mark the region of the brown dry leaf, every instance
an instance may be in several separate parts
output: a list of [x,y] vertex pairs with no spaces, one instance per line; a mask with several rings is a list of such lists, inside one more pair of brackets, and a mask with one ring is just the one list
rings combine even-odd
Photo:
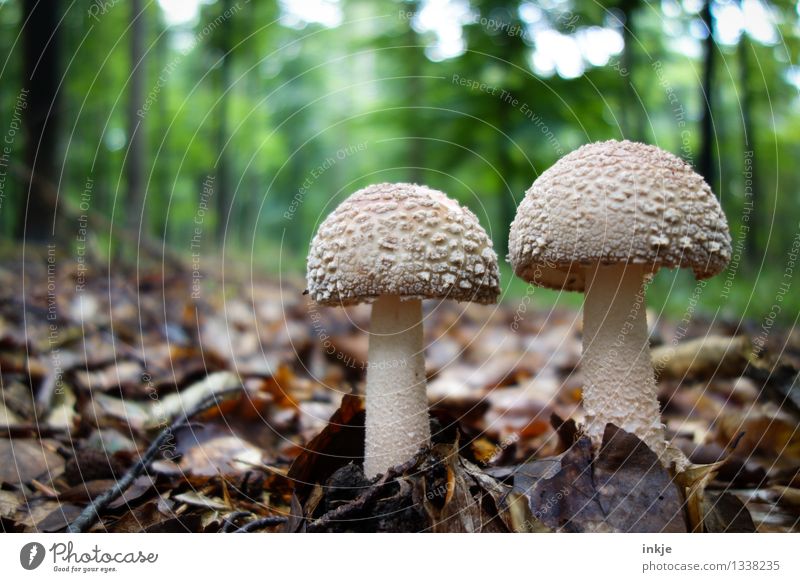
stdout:
[[20,418],[23,422],[33,420],[35,409],[32,390],[27,386],[21,382],[15,380],[5,381],[5,369],[3,369],[4,379],[2,389],[2,403],[11,412]]
[[431,375],[458,363],[463,351],[462,345],[450,336],[445,335],[441,335],[428,344],[425,349],[425,358],[426,374]]
[[369,336],[363,332],[357,332],[332,336],[330,339],[331,343],[332,359],[338,360],[344,365],[356,369],[365,370],[368,359],[368,354]]
[[0,369],[2,369],[4,374],[17,373],[27,375],[33,379],[38,380],[44,378],[48,372],[48,368],[44,360],[33,358],[29,358],[24,352],[20,353],[11,353],[2,351],[0,354]]
[[[98,479],[81,483],[59,493],[58,497],[59,501],[85,505],[94,498],[112,488],[118,482],[113,479]],[[143,475],[134,480],[132,485],[125,490],[122,495],[109,504],[109,508],[113,510],[139,500],[153,488],[154,484],[150,476]]]
[[10,518],[16,514],[18,509],[24,502],[24,498],[21,493],[10,491],[0,489],[0,518]]
[[170,394],[155,402],[150,409],[147,426],[152,428],[162,425],[165,419],[173,419],[196,407],[199,403],[210,396],[231,390],[241,385],[241,380],[236,374],[226,371],[211,374],[178,393]]
[[787,487],[781,486],[773,486],[772,488],[778,495],[777,502],[788,505],[795,508],[800,508],[800,488]]
[[150,419],[150,412],[151,406],[149,402],[145,403],[131,399],[121,399],[101,393],[93,395],[83,415],[91,423],[99,428],[107,427],[110,423],[113,427],[115,420],[134,430],[143,430]]
[[281,361],[270,352],[263,352],[259,336],[259,331],[254,322],[251,309],[247,323],[238,325],[230,325],[224,314],[213,315],[206,320],[201,330],[202,345],[204,353],[213,355],[215,361],[219,362],[221,366],[235,370],[242,376],[269,376],[276,370]]
[[686,512],[690,532],[702,533],[704,529],[705,505],[705,491],[708,485],[714,478],[719,468],[723,466],[727,459],[726,457],[714,463],[703,465],[690,465],[676,475],[676,482],[684,488]]
[[152,378],[152,383],[157,386],[184,386],[189,379],[227,369],[228,363],[218,356],[214,350],[205,350],[196,345],[186,346],[175,343],[153,342],[144,343],[145,359],[148,363],[148,372]]
[[96,480],[89,480],[59,492],[58,496],[58,500],[64,502],[69,502],[77,504],[86,504],[99,495],[110,489],[114,486],[115,481],[111,479],[100,479]]
[[95,531],[107,531],[136,533],[140,532],[173,533],[195,532],[200,531],[200,518],[195,514],[179,515],[171,511],[166,516],[159,511],[159,500],[155,499],[138,506],[107,527],[101,525],[95,526]]
[[103,452],[109,456],[121,451],[128,452],[134,452],[138,449],[136,443],[123,433],[113,428],[101,428],[93,431],[86,440],[85,445],[88,448]]
[[716,377],[734,378],[742,375],[753,357],[753,348],[748,336],[725,337],[711,335],[673,345],[669,344],[654,348],[651,353],[654,369],[659,380],[670,379],[702,378],[706,380]]
[[223,499],[209,497],[194,491],[190,491],[173,496],[173,500],[192,506],[215,510],[227,510],[231,509],[229,505],[225,503]]
[[80,514],[81,507],[68,503],[52,500],[35,499],[30,501],[27,505],[21,506],[19,511],[13,520],[19,525],[23,526],[27,532],[51,532],[63,529]]
[[57,477],[64,471],[65,461],[55,450],[58,445],[54,442],[29,439],[0,439],[0,482],[15,484],[27,483],[34,479],[48,481]]
[[472,376],[473,368],[468,365],[455,362],[428,382],[427,396],[430,404],[446,407],[468,408],[479,404],[485,397],[487,390],[480,386]]
[[782,411],[772,410],[767,406],[750,409],[745,413],[731,413],[721,416],[717,425],[716,441],[722,446],[726,446],[744,432],[737,445],[737,453],[744,456],[759,454],[774,459],[783,459],[796,464],[796,459],[800,458],[800,433],[797,420]]
[[214,425],[207,425],[202,428],[193,430],[183,429],[178,438],[182,455],[177,464],[166,460],[153,463],[153,469],[157,472],[168,474],[189,474],[198,476],[227,475],[243,474],[263,462],[264,452],[245,440],[229,433],[220,433],[223,429],[213,428]]
[[511,531],[519,533],[552,533],[555,531],[548,527],[538,519],[532,515],[527,497],[515,491],[511,491],[505,498],[504,502],[507,509],[507,513],[509,521],[511,527]]
[[702,499],[703,531],[709,533],[752,533],[757,530],[745,505],[733,494],[726,492],[709,492]]
[[681,500],[677,489],[653,452],[635,436],[609,424],[606,428],[601,449],[595,458],[588,438],[582,437],[568,450],[559,457],[537,461],[518,467],[514,472],[514,489],[530,498],[531,514],[547,526],[559,530],[571,532],[686,532]]
[[296,492],[301,502],[305,501],[306,496],[316,483],[324,483],[338,469],[353,461],[363,460],[364,452],[364,417],[363,398],[353,395],[345,395],[339,408],[331,418],[326,428],[308,443],[291,465],[288,475],[296,484]]
[[292,408],[297,409],[301,403],[311,398],[314,385],[313,383],[296,377],[288,365],[280,365],[274,375],[263,380],[258,389],[271,395],[278,406],[286,408]]
[[79,352],[80,360],[76,368],[78,368],[77,372],[96,369],[107,365],[113,362],[120,357],[120,351],[124,354],[134,356],[133,352],[126,354],[124,347],[118,343],[112,343],[110,335],[106,333],[92,333],[83,337],[80,343]]
[[113,510],[124,506],[133,504],[149,493],[154,488],[155,484],[152,478],[148,475],[142,475],[135,480],[129,488],[125,490],[121,496],[109,504],[109,508]]
[[745,489],[735,491],[736,496],[745,502],[746,507],[753,521],[756,525],[756,531],[763,533],[790,532],[800,531],[800,513],[793,508],[778,504],[779,494],[773,489]]
[[76,425],[78,418],[76,407],[77,398],[69,385],[63,384],[58,392],[54,394],[46,419],[46,423],[47,427],[64,429],[66,431],[71,431]]
[[0,402],[0,426],[7,426],[19,424],[22,422],[22,419],[12,411],[7,408],[3,402]]
[[134,385],[138,386],[141,382],[141,375],[143,371],[143,367],[139,362],[131,361],[120,361],[101,369],[91,371],[81,370],[77,371],[74,375],[76,381],[79,387],[86,390],[103,391],[108,391],[120,387],[124,387]]
[[525,438],[532,439],[551,432],[550,419],[560,386],[554,378],[544,376],[529,380],[520,385],[492,390],[486,398],[490,406],[485,416],[485,422],[495,430],[502,433],[513,433]]

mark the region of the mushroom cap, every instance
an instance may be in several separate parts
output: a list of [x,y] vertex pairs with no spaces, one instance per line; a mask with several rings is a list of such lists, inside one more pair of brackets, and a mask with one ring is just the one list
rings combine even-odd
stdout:
[[727,221],[718,201],[703,178],[681,159],[654,146],[626,141],[612,140],[585,145],[563,157],[536,180],[519,206],[510,230],[508,259],[518,277],[540,286],[575,291],[585,291],[585,267],[598,263],[607,264],[622,262],[644,264],[650,274],[662,268],[691,267],[699,280],[714,276],[725,268],[731,256],[731,241]]
[[307,262],[307,283],[311,299],[322,305],[349,305],[373,301],[380,295],[397,295],[409,299],[439,298],[488,304],[496,302],[500,291],[497,258],[490,239],[472,212],[441,192],[421,185],[401,183],[384,183],[369,186],[356,192],[338,206],[322,223],[311,244]]

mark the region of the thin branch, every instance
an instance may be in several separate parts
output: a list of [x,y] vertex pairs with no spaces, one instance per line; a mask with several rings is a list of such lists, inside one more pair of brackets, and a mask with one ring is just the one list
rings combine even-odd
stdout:
[[237,511],[232,513],[225,518],[223,527],[220,533],[230,533],[238,529],[235,523],[237,519],[251,515],[251,511]]
[[273,516],[269,516],[267,517],[261,518],[251,521],[233,532],[234,533],[247,533],[259,530],[265,527],[277,525],[287,522],[287,517]]

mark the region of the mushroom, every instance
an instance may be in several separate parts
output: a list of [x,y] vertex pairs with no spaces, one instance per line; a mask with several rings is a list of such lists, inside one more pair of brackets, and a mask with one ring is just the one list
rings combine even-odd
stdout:
[[666,446],[648,343],[644,283],[661,268],[690,267],[698,280],[714,276],[725,268],[731,255],[731,241],[725,216],[709,185],[681,159],[656,147],[639,143],[614,140],[582,146],[561,159],[536,180],[519,206],[510,230],[509,259],[516,275],[533,284],[553,289],[585,292],[582,369],[584,376],[583,400],[586,416],[584,431],[597,447],[601,442],[607,422],[635,434],[663,459]]
[[472,212],[440,192],[421,185],[382,183],[359,190],[338,206],[321,224],[311,244],[307,264],[308,291],[313,301],[326,306],[372,303],[366,385],[366,410],[365,475],[371,477],[407,460],[430,441],[422,326],[422,300],[435,298],[488,304],[496,302],[499,292],[497,258],[490,239]]

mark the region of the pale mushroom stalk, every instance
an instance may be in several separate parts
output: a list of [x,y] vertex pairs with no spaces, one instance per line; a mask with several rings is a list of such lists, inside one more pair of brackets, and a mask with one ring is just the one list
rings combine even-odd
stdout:
[[585,377],[583,401],[587,415],[585,431],[598,448],[601,443],[606,424],[611,423],[639,437],[655,452],[661,456],[666,447],[649,347],[643,284],[647,272],[642,265],[621,263],[605,265],[599,264],[586,268],[585,276],[587,284],[584,307],[583,352],[582,367]]
[[366,476],[372,477],[411,458],[420,448],[430,443],[430,431],[426,390],[421,301],[417,299],[402,300],[398,295],[383,295],[373,303],[371,316],[366,391],[366,445],[364,467]]

